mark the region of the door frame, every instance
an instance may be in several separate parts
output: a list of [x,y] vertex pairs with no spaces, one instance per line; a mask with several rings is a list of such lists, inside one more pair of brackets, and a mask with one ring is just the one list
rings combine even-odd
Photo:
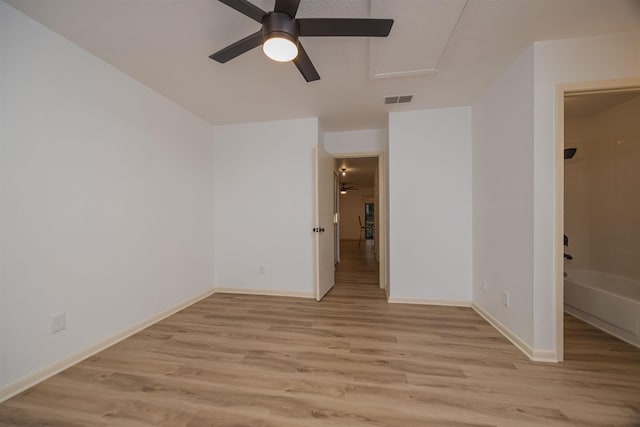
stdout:
[[[340,177],[337,171],[334,171],[334,187],[333,189],[334,193],[333,197],[334,211],[333,225],[334,243],[334,264],[338,264],[341,259],[339,239],[340,231],[340,217],[339,213],[340,205],[340,200],[339,198],[340,194],[339,190],[340,186],[339,181],[340,181]],[[336,158],[334,156],[334,163]]]
[[622,92],[640,89],[640,78],[606,80],[560,84],[556,86],[556,103],[555,168],[556,177],[555,184],[555,210],[554,243],[553,250],[555,263],[554,282],[555,296],[554,300],[555,330],[555,343],[557,362],[564,361],[564,260],[562,255],[564,251],[563,243],[564,229],[564,132],[565,125],[564,108],[565,96],[583,92],[587,94],[591,93]]
[[388,193],[389,188],[388,183],[388,173],[386,159],[386,153],[383,151],[372,151],[368,152],[333,153],[334,159],[339,159],[373,157],[378,158],[378,198],[379,202],[378,213],[378,220],[379,230],[374,230],[378,239],[379,273],[379,287],[385,290],[387,297],[390,293],[389,284],[389,235],[388,218],[389,214]]

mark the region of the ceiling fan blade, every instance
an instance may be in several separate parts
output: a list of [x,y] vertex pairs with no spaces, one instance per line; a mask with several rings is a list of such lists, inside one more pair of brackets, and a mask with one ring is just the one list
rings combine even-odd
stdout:
[[298,55],[293,61],[296,66],[307,82],[315,81],[321,79],[318,73],[310,59],[305,50],[300,42],[298,42],[298,48],[299,50]]
[[261,24],[263,17],[268,13],[246,0],[218,0],[222,3],[253,19]]
[[299,27],[299,36],[349,36],[372,37],[387,37],[394,23],[394,19],[370,19],[366,18],[362,19],[342,18],[303,18],[297,20]]
[[293,18],[296,14],[299,6],[300,0],[276,0],[274,11],[279,12],[285,13]]
[[224,63],[262,44],[263,42],[262,30],[252,34],[239,41],[232,44],[210,55],[210,58],[219,62]]

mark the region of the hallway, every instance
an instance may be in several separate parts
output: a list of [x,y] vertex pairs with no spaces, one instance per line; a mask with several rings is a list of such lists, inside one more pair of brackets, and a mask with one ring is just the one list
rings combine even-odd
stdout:
[[357,240],[340,240],[341,262],[336,265],[335,286],[327,295],[324,299],[337,300],[346,303],[351,299],[360,299],[365,298],[379,301],[386,305],[386,296],[384,290],[379,287],[379,266],[375,259],[373,245],[373,241],[363,241],[359,247]]

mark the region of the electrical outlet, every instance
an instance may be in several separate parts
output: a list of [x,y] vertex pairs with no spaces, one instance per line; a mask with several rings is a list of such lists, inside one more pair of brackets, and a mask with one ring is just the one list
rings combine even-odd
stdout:
[[56,333],[66,329],[66,314],[65,312],[61,312],[59,313],[53,314],[51,318],[51,334]]
[[510,297],[508,292],[507,291],[503,291],[502,294],[502,304],[503,306],[508,308],[510,305]]
[[484,292],[488,292],[488,285],[487,280],[483,280],[482,283],[482,287],[484,291]]
[[266,273],[266,267],[264,265],[260,265],[258,271],[259,269],[259,274],[261,275],[265,275]]

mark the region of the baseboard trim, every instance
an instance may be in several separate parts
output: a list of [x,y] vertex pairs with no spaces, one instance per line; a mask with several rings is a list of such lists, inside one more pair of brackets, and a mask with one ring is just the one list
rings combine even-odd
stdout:
[[388,297],[388,303],[397,304],[407,304],[430,305],[448,306],[463,307],[471,307],[471,301],[463,300],[429,299],[431,298],[416,298],[394,297]]
[[539,362],[556,363],[558,362],[556,352],[552,350],[538,350],[533,348],[498,320],[481,307],[472,302],[471,307],[483,318],[497,330],[532,361]]
[[216,293],[244,294],[247,295],[275,296],[287,297],[302,298],[310,298],[315,299],[315,294],[311,292],[304,292],[284,290],[259,289],[245,288],[233,288],[218,287],[214,288]]
[[640,348],[640,343],[626,337],[623,333],[631,334],[614,326],[583,311],[565,304],[564,307],[564,312],[592,326],[625,342],[635,347]]
[[75,353],[69,355],[49,365],[23,377],[12,383],[4,387],[0,388],[0,403],[22,392],[70,367],[119,342],[152,325],[201,300],[213,294],[216,289],[210,289],[205,292],[188,299],[171,308],[150,317],[127,328],[122,330],[111,336]]
[[537,362],[554,363],[558,363],[557,353],[552,350],[541,350],[533,349],[533,355],[529,358],[533,361]]

